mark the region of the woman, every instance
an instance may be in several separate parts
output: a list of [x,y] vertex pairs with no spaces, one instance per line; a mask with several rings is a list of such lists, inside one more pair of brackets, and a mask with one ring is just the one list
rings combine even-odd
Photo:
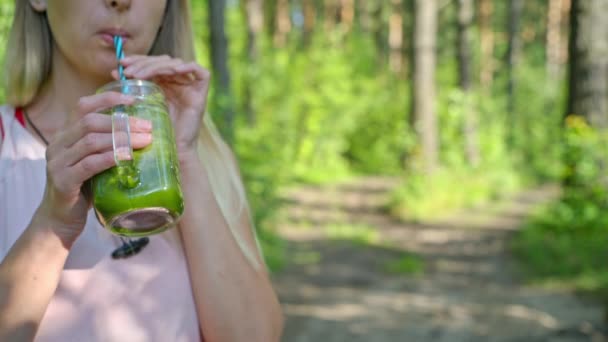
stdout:
[[[280,307],[258,250],[242,185],[234,158],[204,115],[210,74],[194,61],[188,0],[16,0],[15,16],[6,55],[6,90],[8,105],[1,108],[0,147],[0,341],[279,341],[282,324]],[[132,103],[133,98],[117,93],[95,94],[97,89],[118,77],[112,38],[117,35],[123,38],[126,57],[121,63],[128,78],[152,80],[165,91],[174,126],[186,209],[177,228],[151,238],[149,245],[131,257],[115,260],[110,254],[122,245],[120,240],[102,229],[90,209],[90,202],[80,190],[87,179],[115,165],[112,150],[111,117],[98,113],[103,109]],[[151,143],[150,122],[132,119],[133,146],[140,149]]]

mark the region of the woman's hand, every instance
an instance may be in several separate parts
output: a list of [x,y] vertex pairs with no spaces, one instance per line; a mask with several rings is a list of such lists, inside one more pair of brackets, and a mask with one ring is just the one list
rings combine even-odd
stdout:
[[[128,105],[134,103],[134,98],[114,92],[109,92],[81,98],[72,114],[70,123],[52,139],[46,151],[47,169],[47,182],[43,200],[36,214],[36,218],[52,223],[52,227],[65,244],[70,245],[78,236],[84,227],[90,203],[83,194],[81,189],[85,181],[97,174],[115,165],[112,141],[112,121],[111,116],[97,113],[104,109],[119,105]],[[133,148],[142,148],[151,143],[151,123],[144,119],[130,118],[131,136]]]
[[[210,79],[210,72],[195,62],[185,62],[180,59],[167,56],[156,56],[132,55],[121,60],[125,76],[129,78],[149,80],[160,86],[164,91],[175,130],[176,143],[180,157],[187,155],[195,155],[197,142],[202,119],[206,108]],[[115,69],[112,74],[114,78],[118,79],[118,73]]]

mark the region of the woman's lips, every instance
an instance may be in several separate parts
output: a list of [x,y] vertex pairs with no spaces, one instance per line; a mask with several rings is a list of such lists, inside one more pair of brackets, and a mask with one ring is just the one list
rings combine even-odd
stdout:
[[130,35],[127,33],[123,31],[117,30],[103,30],[98,33],[101,38],[106,45],[113,46],[114,44],[114,37],[117,36],[121,36],[123,40],[123,44],[124,44],[130,39]]

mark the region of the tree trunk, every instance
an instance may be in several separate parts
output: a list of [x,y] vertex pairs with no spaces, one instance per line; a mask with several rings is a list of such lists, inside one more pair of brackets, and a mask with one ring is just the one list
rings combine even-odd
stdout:
[[494,32],[492,27],[493,5],[492,0],[479,0],[479,17],[481,54],[480,69],[480,82],[482,91],[491,92],[495,64],[494,59]]
[[458,24],[457,47],[459,78],[459,86],[463,91],[468,92],[471,87],[471,62],[472,54],[471,50],[472,40],[473,0],[458,0]]
[[[248,56],[250,64],[256,65],[259,56],[259,40],[264,24],[264,14],[263,10],[264,2],[263,0],[246,0],[245,4],[248,32]],[[256,118],[252,103],[253,96],[253,82],[251,73],[249,71],[244,81],[244,93],[243,97],[244,105],[244,109],[249,126],[255,126]]]
[[353,25],[355,13],[355,7],[354,0],[341,0],[340,9],[340,21],[346,34],[351,32]]
[[228,41],[224,30],[225,20],[225,0],[208,1],[210,24],[210,30],[211,62],[214,74],[215,85],[217,90],[216,100],[221,115],[224,119],[224,124],[221,126],[223,135],[228,142],[232,143],[234,139],[234,119],[235,113],[232,101],[230,76],[228,64]]
[[608,23],[605,19],[605,15],[608,11],[608,0],[572,0],[571,21],[569,80],[569,93],[567,114],[575,114],[584,116],[596,129],[608,129],[608,58]]
[[567,68],[568,63],[569,59],[569,40],[568,36],[570,29],[570,24],[571,4],[572,0],[562,0],[563,3],[561,17],[562,15],[562,35],[563,35],[561,47],[560,58],[559,63]]
[[372,30],[372,21],[373,21],[371,8],[370,6],[371,4],[365,0],[359,0],[356,4],[357,6],[358,20],[360,28],[363,33],[370,33]]
[[246,12],[248,32],[248,55],[251,60],[255,61],[258,56],[259,42],[259,38],[263,28],[264,22],[264,11],[263,13],[264,1],[262,0],[246,0],[245,4],[246,8]]
[[276,46],[283,47],[287,42],[287,37],[290,32],[292,27],[290,15],[290,9],[289,0],[277,0],[276,13],[276,29],[274,37],[274,42]]
[[515,108],[515,98],[516,78],[515,69],[518,63],[521,46],[519,34],[519,23],[523,6],[522,0],[509,0],[509,15],[508,30],[509,38],[507,55],[508,83],[508,106],[509,124],[507,142],[510,147],[513,147],[515,136],[516,119]]
[[311,0],[303,0],[304,29],[303,32],[303,40],[304,46],[309,46],[313,32],[315,28],[316,18],[316,10],[315,3]]
[[480,158],[478,145],[477,130],[477,123],[475,109],[470,103],[472,80],[471,63],[472,65],[472,29],[474,5],[472,0],[458,0],[458,30],[457,49],[458,53],[459,85],[464,95],[464,129],[465,153],[467,160],[471,166],[475,167],[479,165]]
[[371,21],[371,31],[373,35],[375,43],[380,65],[386,65],[387,53],[387,47],[386,40],[384,32],[383,13],[383,6],[382,2],[370,2],[369,7],[371,4],[371,11],[370,15]]
[[391,71],[399,75],[403,70],[403,15],[402,0],[391,0],[391,15],[389,21],[389,39],[390,55],[389,63]]
[[266,28],[266,33],[268,37],[272,38],[276,35],[277,12],[277,0],[264,0],[264,13],[265,11],[264,20]]
[[427,174],[431,174],[438,168],[438,130],[435,109],[436,87],[435,83],[437,24],[438,9],[436,0],[416,0],[415,35],[415,61],[413,89],[414,94],[413,99],[414,108],[415,127],[422,145],[422,161],[424,170]]
[[549,0],[549,4],[547,12],[546,46],[546,71],[548,76],[554,81],[559,79],[561,75],[562,50],[563,40],[562,19],[564,0]]
[[324,26],[326,31],[329,32],[333,30],[340,19],[340,15],[339,10],[340,7],[339,0],[324,0]]

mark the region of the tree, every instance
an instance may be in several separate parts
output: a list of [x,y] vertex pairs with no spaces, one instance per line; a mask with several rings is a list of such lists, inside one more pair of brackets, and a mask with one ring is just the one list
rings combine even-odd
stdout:
[[571,27],[569,53],[570,57],[569,70],[569,90],[567,114],[575,114],[582,115],[587,118],[591,125],[599,129],[608,129],[608,58],[608,23],[605,19],[605,15],[608,11],[608,0],[572,0],[570,23]]
[[546,69],[548,75],[554,80],[560,77],[562,65],[564,61],[563,54],[564,39],[563,38],[563,22],[565,21],[564,10],[565,7],[569,7],[569,0],[549,0],[549,6],[547,12],[546,48]]
[[291,30],[292,26],[290,15],[290,5],[289,0],[277,0],[276,11],[276,17],[275,15],[276,23],[276,29],[274,33],[274,41],[275,45],[281,47],[285,45],[287,41],[287,37]]
[[[244,5],[246,14],[248,31],[247,35],[248,39],[247,49],[250,65],[254,65],[257,63],[259,55],[259,42],[264,23],[264,0],[245,0]],[[244,91],[243,98],[245,110],[244,109],[249,125],[254,126],[256,119],[252,104],[252,97],[253,99],[252,88],[253,78],[250,70],[249,69],[244,82]]]
[[209,16],[210,20],[210,43],[211,61],[217,93],[216,94],[216,99],[220,113],[219,114],[225,119],[222,128],[222,132],[229,143],[232,143],[234,139],[234,119],[235,113],[232,101],[230,74],[228,64],[228,40],[226,36],[224,28],[225,24],[225,0],[208,1]]
[[354,0],[341,0],[340,5],[340,22],[343,27],[345,32],[348,33],[352,30],[353,25],[355,16],[355,7]]
[[264,0],[264,21],[266,29],[266,34],[270,37],[274,37],[276,32],[277,12],[277,0]]
[[314,31],[316,22],[317,10],[315,3],[311,0],[303,0],[303,14],[304,18],[303,37],[303,42],[304,46],[308,46],[311,40],[311,36]]
[[480,82],[482,91],[490,91],[492,86],[494,70],[494,32],[492,28],[493,5],[492,0],[479,0],[479,18],[480,40],[481,57],[480,66]]
[[392,72],[399,74],[403,68],[403,11],[402,0],[391,0],[391,15],[389,21],[389,37],[390,57],[389,64]]
[[465,149],[465,154],[470,165],[477,166],[480,160],[477,138],[477,128],[476,117],[474,109],[470,104],[472,77],[471,64],[472,66],[472,27],[474,10],[473,0],[458,0],[458,33],[457,46],[459,78],[459,86],[464,95],[464,127]]
[[516,116],[515,113],[515,96],[516,80],[515,69],[518,63],[521,47],[521,43],[519,35],[519,25],[523,4],[522,0],[510,0],[509,3],[508,30],[509,41],[508,42],[507,61],[508,79],[508,84],[507,88],[508,96],[508,110],[509,120],[508,137],[507,139],[509,146],[513,146],[514,141]]
[[438,132],[435,106],[436,88],[435,84],[437,25],[438,8],[436,0],[416,0],[414,44],[415,48],[413,93],[413,117],[415,121],[415,128],[422,145],[422,160],[424,171],[428,174],[433,173],[438,166]]
[[262,31],[264,23],[264,13],[263,9],[264,5],[264,0],[246,0],[245,3],[246,13],[248,32],[248,55],[251,60],[256,60],[258,56],[259,43],[260,35]]

